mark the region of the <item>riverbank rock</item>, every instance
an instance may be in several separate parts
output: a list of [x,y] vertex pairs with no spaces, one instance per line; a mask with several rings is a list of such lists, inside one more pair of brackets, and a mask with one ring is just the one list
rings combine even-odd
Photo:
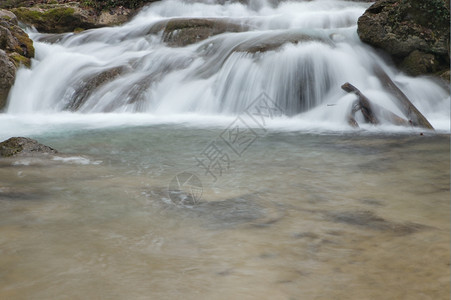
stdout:
[[392,56],[394,60],[402,70],[411,75],[417,75],[434,74],[439,75],[447,73],[449,78],[450,32],[450,23],[449,2],[442,0],[379,0],[370,7],[358,20],[358,34],[362,41],[385,51]]
[[5,107],[7,98],[11,87],[14,83],[17,68],[22,65],[29,67],[34,56],[34,49],[32,40],[28,36],[18,25],[17,17],[11,12],[4,10],[0,10],[0,74],[2,74],[0,77],[0,111]]
[[87,29],[118,25],[123,23],[129,20],[135,11],[121,6],[113,7],[106,11],[98,11],[94,8],[90,7],[85,7],[76,2],[68,2],[70,3],[52,4],[43,4],[30,7],[21,7],[10,9],[17,17],[19,21],[29,26],[35,27],[38,31],[48,33],[58,33],[80,31]]
[[39,143],[35,140],[29,138],[21,137],[13,137],[9,139],[0,143],[0,157],[23,156],[31,156],[35,154],[54,154],[58,152],[55,149]]

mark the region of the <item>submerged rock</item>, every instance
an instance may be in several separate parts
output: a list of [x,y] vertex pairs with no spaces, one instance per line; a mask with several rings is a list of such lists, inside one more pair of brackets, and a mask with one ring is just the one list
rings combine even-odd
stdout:
[[38,154],[54,154],[58,152],[56,150],[48,146],[39,143],[35,140],[29,138],[21,137],[13,137],[9,139],[0,143],[0,157],[22,156]]
[[397,234],[402,235],[407,234],[411,234],[423,229],[427,229],[427,226],[419,224],[413,223],[402,223],[392,222],[378,216],[370,211],[347,211],[343,212],[330,212],[326,214],[329,219],[334,222],[343,223],[350,225],[368,229],[391,232]]
[[331,41],[319,36],[310,35],[303,33],[292,32],[288,32],[274,35],[259,36],[255,38],[244,41],[238,45],[233,49],[235,53],[236,52],[256,53],[261,52],[274,51],[287,44],[295,44],[309,42],[331,43]]
[[17,187],[15,186],[11,187],[1,186],[0,191],[0,201],[32,201],[41,200],[45,198],[45,196],[47,196],[45,192],[41,191],[39,191],[31,187],[26,188],[22,187]]
[[101,71],[82,80],[76,85],[74,94],[76,96],[66,105],[65,110],[76,111],[80,108],[94,91],[100,87],[118,77],[122,73],[124,72],[125,67],[116,67]]
[[381,49],[392,55],[396,63],[406,72],[411,75],[429,74],[449,70],[450,40],[450,23],[449,2],[442,0],[380,0],[371,6],[358,20],[358,34],[362,41]]
[[220,19],[183,18],[179,19],[173,19],[169,21],[164,25],[163,40],[165,42],[170,46],[177,47],[181,47],[199,42],[215,35],[227,32],[239,32],[244,31],[248,28],[239,24],[234,23],[231,21]]
[[[234,52],[242,52],[253,53],[270,51],[275,50],[288,43],[297,44],[301,42],[317,41],[327,43],[333,43],[329,37],[315,35],[304,33],[294,30],[269,31],[264,33],[248,34],[249,26],[240,20],[228,19],[202,18],[176,18],[155,23],[148,29],[147,34],[157,34],[162,33],[162,39],[169,47],[183,47],[203,41],[211,37],[225,33],[238,33],[231,49]],[[201,44],[199,50],[202,51],[208,48],[210,52],[218,51],[224,41],[224,37],[216,37],[218,38],[209,40],[207,44]]]
[[[185,218],[194,218],[200,220],[207,227],[211,229],[226,229],[238,226],[249,226],[255,228],[264,228],[278,222],[285,217],[285,211],[283,207],[265,199],[257,194],[248,194],[236,197],[212,201],[208,201],[205,199],[193,199],[192,196],[184,191],[180,191],[160,189],[154,189],[151,194],[158,199],[169,209],[173,209],[174,212]],[[173,202],[175,198],[171,200],[167,199],[168,192],[182,201]]]
[[16,71],[16,69],[21,65],[29,67],[34,56],[34,49],[32,40],[28,36],[18,25],[16,16],[11,12],[4,10],[0,10],[0,74],[3,74],[0,78],[0,110],[2,110],[5,106],[10,89],[14,83]]

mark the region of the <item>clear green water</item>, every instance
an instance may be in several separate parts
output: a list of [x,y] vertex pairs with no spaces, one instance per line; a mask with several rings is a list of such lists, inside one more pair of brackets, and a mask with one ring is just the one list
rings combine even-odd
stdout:
[[[450,142],[448,135],[392,134],[388,135],[353,133],[341,135],[323,135],[273,131],[257,139],[240,157],[233,156],[228,169],[215,182],[198,167],[195,159],[207,145],[221,134],[222,128],[190,128],[174,125],[161,125],[76,131],[35,136],[40,142],[58,149],[64,157],[82,156],[91,162],[86,164],[57,161],[47,158],[0,159],[0,299],[444,299],[449,297],[450,227]],[[203,185],[202,201],[194,206],[175,206],[168,200],[167,187],[173,176],[184,170],[198,173]]]

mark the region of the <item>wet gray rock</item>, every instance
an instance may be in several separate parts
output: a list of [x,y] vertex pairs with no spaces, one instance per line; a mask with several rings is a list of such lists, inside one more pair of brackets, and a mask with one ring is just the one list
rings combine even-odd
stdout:
[[42,154],[54,154],[58,152],[56,150],[48,146],[39,143],[35,140],[29,138],[21,137],[13,137],[0,143],[0,157],[25,156],[32,156],[37,154],[41,155]]

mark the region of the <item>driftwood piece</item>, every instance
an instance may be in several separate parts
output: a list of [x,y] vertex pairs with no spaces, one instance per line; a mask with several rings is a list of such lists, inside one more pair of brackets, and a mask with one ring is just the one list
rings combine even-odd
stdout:
[[349,115],[347,120],[349,125],[354,128],[360,128],[360,127],[357,122],[353,116]]
[[[361,93],[358,89],[351,84],[347,82],[341,86],[342,89],[349,93],[353,93],[357,95],[358,97],[358,102],[359,103],[354,103],[353,108],[354,114],[358,109],[354,112],[354,106],[357,104],[363,115],[366,122],[373,124],[378,124],[380,123],[378,119],[374,113],[373,110],[372,106],[368,98]],[[353,118],[352,114],[351,117]]]
[[394,102],[398,107],[406,116],[409,120],[413,126],[421,127],[429,129],[435,129],[433,127],[420,111],[414,106],[408,98],[391,79],[385,71],[379,66],[375,64],[374,68],[374,72],[379,79],[381,83],[386,89],[389,92],[398,100]]

